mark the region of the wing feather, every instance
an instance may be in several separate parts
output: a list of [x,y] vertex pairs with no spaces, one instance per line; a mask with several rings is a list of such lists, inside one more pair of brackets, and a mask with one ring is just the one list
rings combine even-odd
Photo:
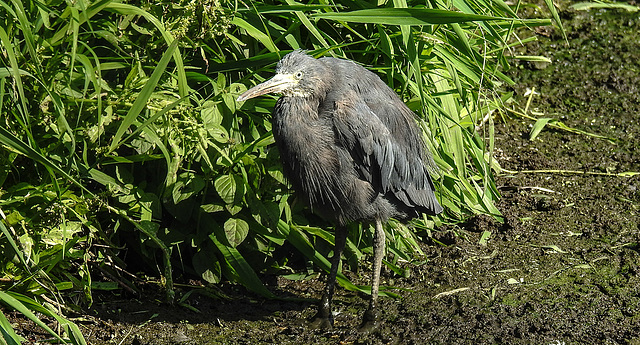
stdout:
[[382,194],[391,193],[408,208],[416,208],[425,213],[438,213],[442,210],[433,193],[434,188],[423,158],[425,153],[419,149],[417,145],[422,145],[422,141],[406,144],[415,138],[396,138],[389,128],[369,106],[352,92],[348,92],[339,100],[334,102],[333,118],[336,141],[349,151],[353,159],[355,168],[362,179],[371,183],[375,190]]

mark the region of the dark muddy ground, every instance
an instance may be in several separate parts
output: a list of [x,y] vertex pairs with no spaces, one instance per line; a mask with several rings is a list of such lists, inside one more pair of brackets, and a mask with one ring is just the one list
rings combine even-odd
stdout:
[[[640,344],[640,176],[628,177],[605,175],[628,171],[640,171],[640,38],[640,20],[638,14],[612,10],[584,12],[566,10],[562,12],[570,43],[565,45],[557,32],[541,32],[539,43],[527,45],[527,55],[541,54],[554,60],[550,66],[522,64],[513,74],[518,86],[514,89],[520,99],[532,87],[540,94],[532,99],[533,109],[581,130],[617,139],[616,143],[559,130],[546,130],[533,142],[527,137],[533,122],[516,117],[497,124],[496,156],[503,168],[515,171],[562,170],[596,172],[602,175],[553,172],[504,174],[497,180],[503,196],[499,206],[505,217],[504,225],[478,216],[460,229],[445,229],[435,234],[446,246],[425,242],[426,263],[412,267],[410,278],[400,278],[385,271],[383,284],[405,288],[400,299],[382,298],[381,307],[384,323],[378,331],[364,336],[354,331],[367,304],[367,298],[338,289],[335,308],[338,313],[334,330],[329,332],[309,330],[300,321],[315,313],[312,303],[272,301],[250,296],[235,286],[221,289],[232,299],[214,299],[194,294],[186,301],[202,312],[196,313],[182,307],[168,307],[159,302],[104,298],[84,320],[78,320],[90,344],[255,344],[262,343],[309,344]],[[323,284],[317,279],[298,281],[278,280],[271,289],[282,295],[318,298]],[[367,268],[350,277],[358,284],[368,284]],[[477,244],[484,230],[492,232],[486,245]]]

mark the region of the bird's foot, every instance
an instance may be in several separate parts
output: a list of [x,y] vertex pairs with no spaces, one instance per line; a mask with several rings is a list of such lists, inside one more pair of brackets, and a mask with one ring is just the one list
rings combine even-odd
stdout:
[[312,329],[331,330],[333,327],[334,320],[331,311],[328,311],[320,309],[312,318],[308,320],[309,327]]
[[378,313],[374,310],[369,309],[364,313],[362,321],[358,329],[359,332],[364,333],[370,333],[378,329],[379,324],[379,320]]
[[331,320],[326,318],[316,317],[318,318],[313,318],[309,320],[309,328],[313,329],[326,330],[331,330],[333,326],[333,324]]

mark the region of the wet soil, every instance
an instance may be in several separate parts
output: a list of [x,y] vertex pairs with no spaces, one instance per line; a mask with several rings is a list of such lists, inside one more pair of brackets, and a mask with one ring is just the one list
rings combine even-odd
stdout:
[[[200,312],[181,306],[170,307],[153,298],[137,299],[112,295],[98,296],[95,306],[84,318],[75,319],[91,344],[501,344],[640,344],[640,176],[626,177],[614,174],[627,171],[640,171],[640,39],[640,20],[637,14],[613,10],[582,12],[562,10],[562,20],[568,32],[568,45],[556,31],[540,32],[539,41],[529,45],[520,53],[545,55],[554,62],[548,65],[521,63],[511,75],[518,84],[513,90],[521,101],[533,87],[539,94],[532,99],[531,109],[561,121],[568,126],[615,139],[615,142],[548,128],[532,141],[528,138],[533,122],[519,117],[496,119],[496,157],[502,167],[518,173],[502,173],[497,180],[503,197],[498,205],[505,217],[503,225],[481,215],[458,227],[441,229],[432,235],[447,246],[425,240],[422,246],[426,256],[423,264],[410,265],[409,278],[395,276],[387,269],[383,275],[383,284],[400,288],[401,299],[381,298],[382,326],[370,335],[355,332],[367,302],[366,297],[338,288],[335,304],[336,318],[334,331],[309,330],[302,321],[315,313],[310,301],[275,301],[253,296],[237,286],[224,286],[217,290],[198,290],[183,301]],[[281,296],[319,298],[323,285],[319,278],[293,281],[277,277],[270,288]],[[357,284],[368,284],[368,267],[349,277]],[[483,232],[491,232],[487,242],[479,241]],[[26,323],[20,333],[30,339]],[[227,297],[211,298],[212,293]],[[549,169],[555,172],[530,172]]]

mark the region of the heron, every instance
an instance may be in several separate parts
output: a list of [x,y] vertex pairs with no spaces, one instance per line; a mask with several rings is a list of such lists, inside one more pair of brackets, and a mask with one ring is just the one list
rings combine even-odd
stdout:
[[311,320],[311,326],[324,329],[333,328],[332,301],[338,268],[347,237],[347,225],[354,223],[375,224],[373,244],[373,261],[369,307],[363,314],[360,330],[375,330],[379,322],[377,303],[382,262],[385,251],[385,233],[382,225],[390,219],[408,220],[421,214],[436,215],[444,210],[436,198],[430,171],[435,165],[413,113],[390,87],[385,84],[377,75],[352,61],[330,57],[315,58],[300,50],[294,50],[283,57],[278,63],[272,78],[246,91],[236,99],[240,102],[266,94],[280,94],[272,114],[272,131],[280,156],[284,174],[296,192],[301,195],[313,212],[334,224],[335,240],[331,265],[317,313]]

